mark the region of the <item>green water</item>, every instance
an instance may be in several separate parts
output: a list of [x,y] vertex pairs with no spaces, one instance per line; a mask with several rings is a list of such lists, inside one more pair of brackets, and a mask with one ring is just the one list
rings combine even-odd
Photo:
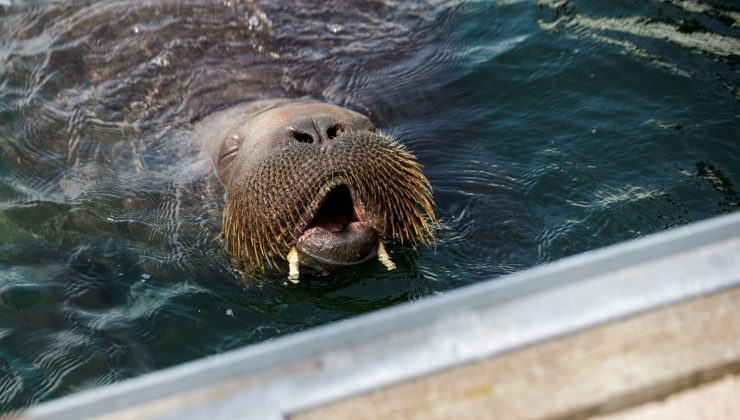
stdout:
[[[14,409],[254,343],[497,277],[567,256],[736,210],[740,177],[739,73],[740,53],[740,9],[731,1],[541,1],[422,1],[292,2],[159,3],[19,1],[0,2],[0,411]],[[243,101],[270,96],[314,97],[369,114],[382,130],[397,137],[417,154],[433,187],[440,227],[436,244],[415,251],[394,245],[388,248],[399,269],[389,272],[375,261],[329,274],[308,276],[298,285],[284,285],[284,272],[256,276],[234,269],[218,243],[222,191],[210,179],[189,127],[208,113]]]

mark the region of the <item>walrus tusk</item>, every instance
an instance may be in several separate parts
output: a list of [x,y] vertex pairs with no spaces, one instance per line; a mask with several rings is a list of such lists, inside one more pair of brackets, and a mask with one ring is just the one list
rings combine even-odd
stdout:
[[378,250],[377,252],[379,261],[390,271],[395,269],[396,265],[392,262],[389,255],[385,249],[383,243],[379,242]]
[[287,259],[289,263],[289,269],[288,280],[294,283],[299,283],[299,266],[300,258],[298,251],[296,247],[292,247],[291,251],[287,254]]

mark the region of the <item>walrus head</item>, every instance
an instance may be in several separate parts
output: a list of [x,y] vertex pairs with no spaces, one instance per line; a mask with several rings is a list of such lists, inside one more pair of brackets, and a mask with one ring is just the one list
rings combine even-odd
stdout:
[[360,263],[383,251],[381,238],[391,238],[414,245],[432,240],[434,216],[430,184],[422,173],[420,165],[410,151],[395,140],[378,132],[368,118],[358,113],[333,105],[311,101],[270,100],[256,102],[226,116],[232,123],[219,131],[220,139],[212,153],[218,177],[226,187],[226,202],[223,215],[222,236],[225,247],[232,257],[250,267],[265,268],[288,258],[297,269],[297,257],[309,265],[330,266]]

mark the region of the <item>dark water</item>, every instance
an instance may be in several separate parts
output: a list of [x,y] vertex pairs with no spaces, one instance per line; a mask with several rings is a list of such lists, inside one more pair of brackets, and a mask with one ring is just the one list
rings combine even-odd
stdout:
[[[740,8],[732,1],[443,1],[271,2],[71,2],[0,0],[0,410],[17,408],[177,364],[525,269],[549,261],[738,209],[740,175],[739,72],[740,54]],[[379,263],[370,263],[285,287],[281,273],[251,277],[234,270],[218,244],[220,194],[213,189],[189,128],[206,114],[242,101],[273,96],[310,96],[368,113],[385,132],[395,135],[416,152],[432,184],[442,225],[436,246],[413,250],[390,247],[399,270],[387,273]]]

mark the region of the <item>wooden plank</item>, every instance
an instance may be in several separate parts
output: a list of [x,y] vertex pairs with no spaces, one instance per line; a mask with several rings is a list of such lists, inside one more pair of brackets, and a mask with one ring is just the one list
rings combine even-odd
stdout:
[[722,292],[662,308],[559,338],[496,357],[457,367],[346,399],[292,414],[291,419],[446,418],[494,418],[517,419],[562,418],[577,419],[614,412],[653,400],[662,399],[673,393],[740,371],[740,286]]
[[622,411],[594,418],[594,420],[695,420],[700,419],[723,420],[735,420],[740,419],[740,376],[727,376],[722,379],[674,394],[665,400],[652,402],[641,405]]

